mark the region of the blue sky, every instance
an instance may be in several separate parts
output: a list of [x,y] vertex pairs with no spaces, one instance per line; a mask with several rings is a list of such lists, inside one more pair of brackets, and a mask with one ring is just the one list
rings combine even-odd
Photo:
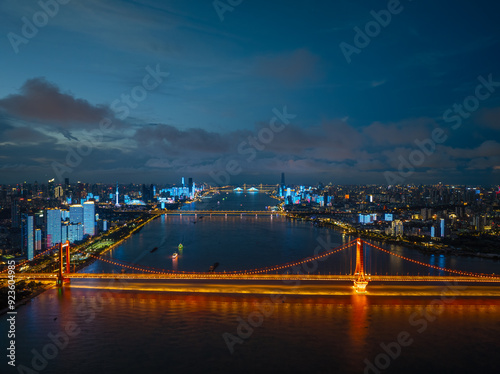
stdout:
[[[473,95],[482,78],[500,83],[499,58],[500,26],[496,19],[500,6],[494,1],[408,1],[243,1],[219,17],[212,1],[63,1],[36,34],[16,44],[23,35],[24,20],[44,22],[39,2],[6,0],[1,3],[0,44],[0,176],[3,183],[67,177],[71,180],[170,183],[184,176],[212,183],[226,179],[231,183],[253,182],[278,183],[282,171],[291,183],[433,183],[498,184],[500,172],[500,88],[491,87],[486,98],[470,101],[474,110],[465,113],[461,127],[454,130],[442,114]],[[257,148],[253,159],[238,151],[248,139],[268,130],[276,108],[281,112],[285,106],[295,117],[267,143]],[[126,117],[112,108],[123,107],[122,95],[145,92],[140,87],[150,67],[169,74],[140,101],[128,106]],[[436,127],[446,132],[446,139],[420,161],[416,142],[429,138]],[[374,33],[366,47],[358,48],[348,62],[340,47],[343,42],[355,47],[356,28],[370,33],[370,24]],[[396,9],[385,26],[374,26],[373,11],[387,18],[388,9]],[[409,170],[401,167],[402,160],[419,160]],[[113,123],[112,129],[99,130],[104,117]],[[237,163],[236,172],[225,174],[230,162]],[[94,134],[104,135],[85,149]],[[44,1],[54,9],[56,1]]]

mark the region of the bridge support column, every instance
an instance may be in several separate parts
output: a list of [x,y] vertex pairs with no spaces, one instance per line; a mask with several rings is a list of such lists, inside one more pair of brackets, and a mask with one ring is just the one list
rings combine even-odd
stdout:
[[64,283],[69,283],[70,279],[64,277],[64,269],[63,252],[65,247],[66,249],[66,273],[70,273],[70,243],[71,242],[67,241],[64,244],[60,242],[59,258],[59,270],[57,280],[57,285],[58,287],[62,287]]
[[366,289],[368,282],[365,277],[364,266],[364,259],[363,242],[359,237],[356,242],[356,263],[355,274],[358,278],[354,281],[354,285],[353,287],[357,293],[366,293]]

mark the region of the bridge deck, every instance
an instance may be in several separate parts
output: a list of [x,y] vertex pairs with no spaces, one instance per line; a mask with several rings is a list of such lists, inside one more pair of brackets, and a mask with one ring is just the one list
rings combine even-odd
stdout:
[[[353,275],[327,275],[317,274],[313,275],[279,274],[236,274],[214,273],[176,274],[140,274],[86,273],[69,273],[64,275],[65,278],[74,279],[125,279],[148,280],[199,280],[220,282],[225,280],[230,281],[238,280],[239,281],[294,281],[298,280],[305,281],[329,281],[333,282],[340,281],[354,281],[357,277]],[[366,280],[370,282],[456,282],[479,283],[500,283],[500,277],[443,276],[419,276],[403,275],[399,276],[381,275],[366,276]],[[57,274],[53,273],[16,273],[16,279],[23,279],[52,280],[57,280]],[[8,278],[6,274],[0,274],[0,279]]]
[[167,214],[187,214],[191,215],[194,214],[205,215],[218,214],[241,215],[276,215],[283,214],[282,212],[274,211],[244,211],[232,210],[228,211],[216,210],[164,210],[162,211],[158,211]]

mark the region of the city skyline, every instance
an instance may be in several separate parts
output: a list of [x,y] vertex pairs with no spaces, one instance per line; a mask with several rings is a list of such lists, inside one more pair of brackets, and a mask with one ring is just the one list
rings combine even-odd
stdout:
[[497,23],[494,17],[500,5],[481,0],[483,7],[463,1],[437,5],[429,1],[338,4],[319,2],[314,6],[276,2],[264,6],[244,1],[233,7],[214,7],[214,2],[195,3],[148,1],[139,3],[125,1],[54,2],[51,9],[34,2],[5,1],[0,6],[7,19],[1,24],[4,80],[0,92],[0,166],[2,183],[16,183],[25,179],[63,183],[64,178],[107,183],[174,183],[184,174],[217,185],[217,176],[229,171],[229,184],[254,183],[278,183],[281,171],[296,183],[332,182],[342,184],[372,183],[387,184],[447,184],[492,185],[497,183],[500,170],[499,142],[500,72],[494,57],[499,44]]
[[1,372],[60,374],[171,372],[206,373],[486,373],[498,366],[498,339],[500,328],[500,132],[499,2],[484,0],[285,1],[231,0],[5,0],[0,1],[0,220],[0,326],[4,355]]

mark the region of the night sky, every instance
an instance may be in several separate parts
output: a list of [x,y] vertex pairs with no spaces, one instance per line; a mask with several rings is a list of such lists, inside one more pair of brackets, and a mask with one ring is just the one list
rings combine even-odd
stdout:
[[289,183],[402,183],[499,184],[500,176],[500,4],[495,1],[408,0],[396,1],[266,1],[208,0],[184,1],[44,0],[49,6],[44,12],[38,1],[3,0],[0,4],[0,72],[0,183],[45,182],[49,179],[95,182],[179,183],[181,175],[210,183],[279,183],[283,171]]

